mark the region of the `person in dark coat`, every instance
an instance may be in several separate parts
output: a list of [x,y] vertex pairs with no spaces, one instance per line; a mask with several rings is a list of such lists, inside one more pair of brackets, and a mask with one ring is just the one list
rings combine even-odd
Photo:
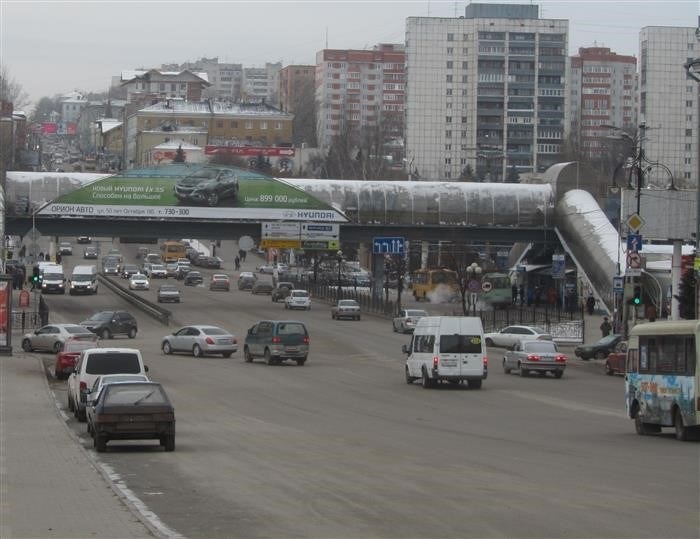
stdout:
[[595,299],[593,295],[594,294],[589,294],[589,295],[586,301],[586,306],[587,312],[589,315],[593,315],[594,311],[595,303]]
[[522,284],[518,286],[518,291],[520,302],[520,304],[523,305],[525,300],[525,290],[523,285]]
[[512,304],[515,305],[516,305],[518,297],[518,287],[515,283],[513,284],[512,285]]

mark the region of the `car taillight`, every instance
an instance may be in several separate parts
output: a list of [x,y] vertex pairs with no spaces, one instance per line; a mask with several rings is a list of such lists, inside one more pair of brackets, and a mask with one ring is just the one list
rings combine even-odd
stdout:
[[303,339],[303,343],[305,344],[309,344],[309,338],[308,336],[304,336]]
[[433,359],[433,367],[434,369],[438,368],[439,358],[438,356],[434,356]]
[[567,356],[563,355],[557,355],[555,359],[556,362],[566,362],[567,360]]
[[483,365],[484,369],[486,369],[488,365],[488,358],[489,357],[485,356],[483,358]]
[[531,354],[527,356],[527,360],[530,361],[539,361],[540,359],[541,358],[537,355]]
[[80,391],[82,391],[87,390],[87,386],[86,382],[82,381],[81,381],[79,385]]
[[237,344],[237,339],[235,338],[233,338],[233,344]]
[[205,340],[206,343],[211,345],[215,344],[215,340],[208,336]]
[[281,343],[282,341],[281,337],[277,336],[278,337],[273,337],[271,340],[272,343],[277,344]]

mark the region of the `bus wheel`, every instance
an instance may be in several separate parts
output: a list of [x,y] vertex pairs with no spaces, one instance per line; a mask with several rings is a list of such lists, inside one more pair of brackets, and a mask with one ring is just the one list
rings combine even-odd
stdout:
[[689,431],[688,427],[684,426],[683,421],[682,415],[679,408],[676,408],[674,415],[674,419],[675,435],[677,440],[682,441],[686,441],[690,438],[688,437]]

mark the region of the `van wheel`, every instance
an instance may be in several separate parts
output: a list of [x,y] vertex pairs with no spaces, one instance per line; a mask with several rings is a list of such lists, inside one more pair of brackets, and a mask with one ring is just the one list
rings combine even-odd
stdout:
[[509,374],[511,373],[511,369],[507,367],[506,366],[506,361],[504,357],[503,364],[503,369],[505,374]]
[[163,444],[165,452],[170,452],[174,451],[175,447],[175,435],[173,434],[168,434],[163,437],[162,446]]
[[107,439],[105,435],[97,432],[96,432],[93,440],[94,446],[97,452],[106,452]]
[[272,365],[274,364],[274,360],[272,358],[270,350],[266,348],[264,354],[264,359],[267,365]]
[[244,357],[245,361],[250,363],[251,362],[253,361],[253,357],[248,347],[246,347],[248,346],[244,347]]
[[482,379],[469,379],[468,381],[468,385],[469,389],[480,389],[482,386]]
[[427,389],[432,387],[433,383],[431,379],[429,377],[426,369],[424,368],[422,372],[421,384],[424,389]]
[[410,385],[411,384],[414,382],[415,378],[411,376],[410,376],[408,367],[406,365],[405,370],[405,375],[406,383]]
[[528,377],[529,375],[529,370],[521,366],[520,369],[520,376],[523,377]]
[[555,378],[559,379],[562,378],[563,374],[563,371],[559,370],[553,372]]
[[298,366],[303,366],[305,364],[306,358],[299,358],[301,359],[297,359],[296,362]]
[[137,331],[137,329],[133,327],[131,328],[130,328],[128,333],[128,337],[132,339],[136,337]]
[[100,334],[100,336],[101,338],[106,340],[111,338],[111,334],[109,330],[109,329],[104,328]]

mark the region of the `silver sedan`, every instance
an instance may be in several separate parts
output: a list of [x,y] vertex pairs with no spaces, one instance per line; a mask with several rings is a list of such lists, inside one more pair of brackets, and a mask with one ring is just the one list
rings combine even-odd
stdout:
[[415,309],[402,309],[397,317],[393,318],[393,331],[395,332],[408,333],[413,332],[419,319],[428,315],[425,310]]
[[66,341],[85,341],[96,342],[97,336],[85,327],[81,325],[73,324],[49,324],[37,329],[33,332],[25,334],[22,339],[22,349],[27,352],[38,350],[50,351],[56,353],[60,352],[63,348]]
[[513,370],[519,370],[521,377],[527,377],[530,372],[537,372],[543,375],[550,371],[556,378],[561,378],[566,367],[567,357],[558,350],[557,345],[553,341],[541,340],[533,340],[522,340],[517,343],[507,351],[503,359],[503,368],[505,373],[508,374]]
[[161,348],[164,354],[170,354],[174,352],[185,352],[190,353],[195,357],[201,357],[208,354],[220,354],[227,359],[239,349],[236,337],[228,331],[219,327],[204,325],[184,326],[172,334],[164,336],[161,343]]

